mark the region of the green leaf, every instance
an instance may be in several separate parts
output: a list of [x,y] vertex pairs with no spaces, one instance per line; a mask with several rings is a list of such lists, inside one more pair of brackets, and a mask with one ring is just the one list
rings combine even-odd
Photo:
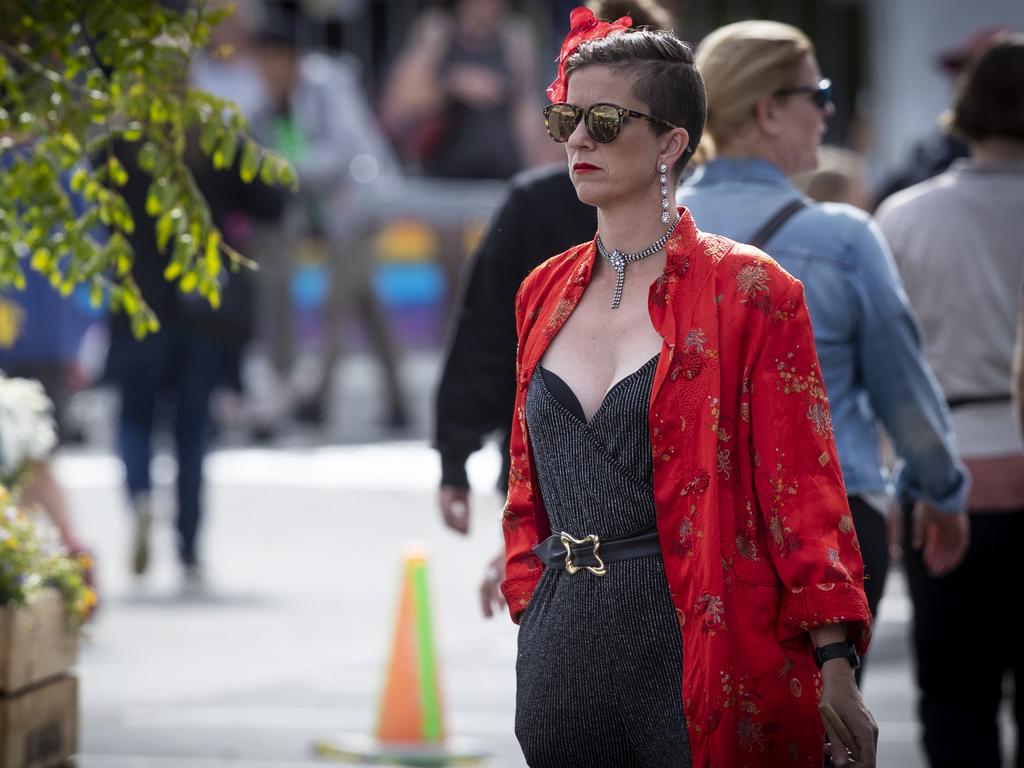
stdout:
[[41,247],[35,250],[31,258],[30,263],[31,268],[39,272],[45,272],[51,265],[51,252],[46,248]]
[[219,126],[215,119],[212,118],[202,123],[202,127],[200,133],[200,150],[207,156],[211,155],[216,147],[217,143]]
[[164,253],[169,239],[173,232],[174,220],[173,213],[177,211],[180,216],[180,209],[175,209],[160,216],[157,222],[156,229],[156,240],[158,249],[160,253]]
[[135,295],[134,292],[129,289],[125,289],[122,295],[123,307],[128,314],[133,315],[138,312],[139,307],[138,300]]
[[71,152],[80,154],[82,150],[81,146],[76,137],[71,132],[65,132],[61,134],[60,143]]
[[269,153],[264,156],[259,175],[261,182],[268,186],[275,185],[277,174],[277,167],[281,160],[274,155]]
[[108,171],[109,177],[114,184],[122,187],[128,182],[128,173],[117,157],[111,156],[108,160]]
[[[149,331],[149,323],[145,315],[136,311],[132,311],[127,309],[128,296],[131,294],[126,294],[125,301],[126,306],[125,309],[131,316],[131,328],[134,337],[139,340],[143,339]],[[131,301],[135,301],[133,296]]]
[[146,141],[140,149],[137,158],[138,165],[141,169],[151,173],[155,170],[160,153],[156,145],[152,142]]
[[233,132],[227,132],[224,136],[213,154],[213,163],[215,168],[219,170],[227,168],[233,165],[237,151],[237,147],[238,135]]
[[76,193],[81,191],[88,175],[86,170],[80,166],[72,175],[70,182],[70,189]]
[[240,178],[247,184],[252,182],[255,178],[259,169],[260,159],[260,155],[258,145],[252,139],[247,139],[245,142],[241,159],[240,170]]
[[94,309],[98,309],[103,304],[103,284],[98,280],[94,280],[90,288],[90,304]]
[[160,97],[154,97],[150,104],[149,113],[150,121],[155,124],[162,124],[167,122],[169,118],[169,113],[166,106]]
[[146,211],[148,215],[155,217],[165,211],[177,198],[179,191],[178,186],[164,178],[158,178],[150,186],[147,194],[146,203]]
[[294,170],[290,163],[286,161],[282,161],[278,167],[276,177],[277,181],[283,185],[290,187],[294,191],[298,191],[298,180]]
[[236,3],[230,2],[206,12],[205,17],[206,22],[211,26],[216,26],[236,12]]
[[195,272],[189,272],[180,280],[179,285],[180,290],[185,293],[192,293],[195,289],[198,283],[198,277]]
[[98,199],[101,186],[97,180],[93,178],[89,178],[85,184],[82,194],[86,201],[94,202]]
[[122,133],[124,139],[129,142],[134,142],[140,140],[142,137],[142,123],[137,121],[132,121],[127,126]]
[[155,216],[159,215],[162,209],[160,197],[157,193],[156,186],[155,184],[150,186],[146,199],[145,206],[146,213],[150,216]]
[[208,234],[204,257],[206,273],[211,276],[217,275],[220,271],[221,267],[221,259],[219,251],[220,239],[220,232],[213,231]]

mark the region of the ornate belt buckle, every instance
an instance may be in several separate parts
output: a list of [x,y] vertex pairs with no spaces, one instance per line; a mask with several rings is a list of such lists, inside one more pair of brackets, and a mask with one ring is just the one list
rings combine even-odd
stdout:
[[[576,574],[582,567],[596,576],[606,575],[607,569],[605,564],[599,555],[600,540],[598,536],[594,534],[589,535],[581,539],[577,539],[565,532],[561,532],[560,539],[566,550],[566,569],[569,574]],[[584,545],[590,543],[593,547],[593,555],[597,562],[598,566],[579,566],[574,564],[572,560],[572,545]]]

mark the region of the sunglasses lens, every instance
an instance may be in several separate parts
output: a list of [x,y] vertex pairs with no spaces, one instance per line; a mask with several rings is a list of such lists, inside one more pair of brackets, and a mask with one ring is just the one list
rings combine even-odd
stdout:
[[577,110],[569,104],[560,103],[551,105],[548,110],[546,118],[546,124],[549,134],[554,141],[561,143],[566,142],[572,133],[579,121]]
[[820,109],[824,109],[832,102],[831,89],[831,85],[830,83],[812,92],[812,98],[816,106]]
[[620,130],[622,121],[618,109],[610,105],[595,105],[588,110],[587,117],[587,128],[590,135],[597,143],[608,143],[615,139]]

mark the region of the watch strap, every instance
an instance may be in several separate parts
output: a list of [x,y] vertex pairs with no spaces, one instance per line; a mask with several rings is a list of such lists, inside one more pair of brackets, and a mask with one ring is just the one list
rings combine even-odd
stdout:
[[819,670],[828,661],[840,658],[845,658],[853,669],[857,669],[860,665],[860,659],[852,642],[846,641],[827,644],[814,649],[814,658]]

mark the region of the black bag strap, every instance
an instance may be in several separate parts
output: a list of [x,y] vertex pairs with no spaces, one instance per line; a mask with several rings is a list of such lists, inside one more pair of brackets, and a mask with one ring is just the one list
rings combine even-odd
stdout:
[[761,249],[771,238],[790,218],[808,205],[802,198],[795,198],[784,205],[769,218],[766,222],[751,238],[748,243]]
[[948,408],[952,410],[966,406],[997,403],[1006,403],[1010,402],[1014,399],[1012,394],[1006,393],[1004,394],[999,394],[968,396],[949,398],[947,401]]

